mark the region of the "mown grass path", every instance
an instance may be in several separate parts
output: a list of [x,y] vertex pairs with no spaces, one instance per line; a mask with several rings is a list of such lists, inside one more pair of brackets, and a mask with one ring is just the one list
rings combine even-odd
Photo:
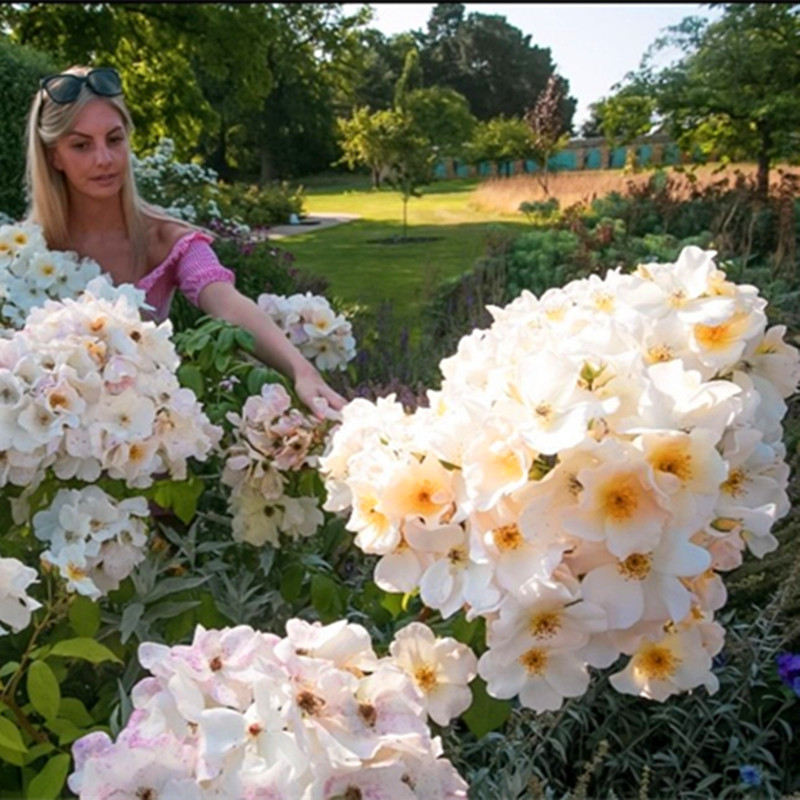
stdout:
[[357,214],[360,219],[330,228],[304,232],[278,241],[278,245],[295,256],[295,264],[301,271],[325,277],[330,283],[329,296],[377,310],[384,301],[392,301],[395,317],[416,328],[430,293],[442,280],[468,272],[478,258],[484,255],[489,237],[498,235],[498,225],[514,235],[531,229],[523,215],[479,211],[471,205],[471,193],[479,182],[472,180],[439,182],[423,189],[423,197],[410,199],[408,206],[408,238],[430,238],[434,240],[415,243],[378,243],[374,241],[402,237],[402,199],[400,193],[390,190],[351,189],[345,185],[305,189],[305,209],[307,214],[324,213]]

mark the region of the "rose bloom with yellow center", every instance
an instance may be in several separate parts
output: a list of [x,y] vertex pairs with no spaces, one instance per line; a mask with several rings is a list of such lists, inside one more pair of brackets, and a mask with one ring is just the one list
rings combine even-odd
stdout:
[[625,668],[610,677],[611,684],[617,691],[642,696],[662,702],[672,695],[704,686],[712,693],[716,690],[717,680],[711,672],[712,657],[703,646],[702,632],[697,624],[682,628],[674,627],[660,639],[642,638]]
[[562,524],[567,532],[587,541],[604,542],[608,550],[621,560],[634,553],[649,552],[656,548],[671,515],[663,504],[665,497],[649,479],[647,462],[634,459],[628,451],[623,451],[612,441],[598,447],[598,454],[610,456],[610,460],[595,467],[586,468],[578,472],[577,479],[583,488],[575,505],[563,511]]

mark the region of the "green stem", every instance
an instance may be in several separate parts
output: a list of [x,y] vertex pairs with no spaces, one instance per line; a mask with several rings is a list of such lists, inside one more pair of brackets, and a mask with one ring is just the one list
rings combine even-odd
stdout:
[[25,714],[17,705],[13,699],[9,697],[2,696],[2,700],[7,707],[12,711],[20,726],[32,739],[38,743],[49,741],[49,737],[44,731],[36,729]]
[[52,622],[54,617],[58,617],[69,606],[69,599],[65,597],[53,602],[52,593],[52,583],[48,587],[48,604],[44,615],[34,628],[33,632],[21,657],[20,662],[4,690],[0,694],[0,700],[11,709],[20,725],[35,741],[39,743],[50,740],[46,733],[36,729],[15,701],[17,691],[39,637]]

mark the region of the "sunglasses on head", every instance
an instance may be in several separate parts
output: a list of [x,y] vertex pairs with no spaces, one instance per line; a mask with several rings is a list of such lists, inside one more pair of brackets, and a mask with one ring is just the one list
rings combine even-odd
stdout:
[[111,97],[122,94],[122,86],[120,76],[114,68],[96,68],[83,75],[65,73],[50,75],[41,79],[40,86],[52,101],[59,104],[69,104],[76,100],[84,84],[98,96]]

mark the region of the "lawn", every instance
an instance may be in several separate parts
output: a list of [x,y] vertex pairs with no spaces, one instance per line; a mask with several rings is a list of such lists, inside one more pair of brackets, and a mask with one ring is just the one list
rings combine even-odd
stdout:
[[359,215],[360,219],[334,227],[306,232],[278,240],[279,246],[295,255],[297,269],[325,277],[329,282],[328,296],[376,309],[385,301],[390,300],[397,318],[415,327],[433,288],[446,278],[466,273],[485,252],[488,238],[497,235],[498,225],[515,235],[530,229],[522,214],[479,210],[472,205],[472,193],[478,184],[476,180],[440,181],[423,189],[423,196],[409,200],[407,238],[428,238],[432,241],[387,243],[379,241],[403,237],[401,194],[388,189],[372,190],[364,185],[353,187],[353,181],[331,186],[310,186],[305,189],[305,212],[310,215],[317,213],[342,213]]
[[[487,241],[503,228],[512,236],[530,230],[529,222],[517,209],[520,202],[544,199],[542,189],[533,175],[521,175],[510,178],[467,179],[440,181],[422,189],[422,196],[408,201],[408,238],[429,237],[433,240],[415,243],[377,243],[382,240],[402,237],[402,195],[388,188],[372,190],[367,177],[356,175],[327,175],[313,178],[304,184],[305,213],[342,213],[359,215],[359,220],[334,227],[304,232],[280,240],[280,246],[293,254],[299,270],[324,277],[329,281],[329,296],[377,310],[383,301],[391,300],[396,318],[416,329],[432,289],[446,279],[467,272],[486,251]],[[612,191],[625,192],[630,183],[639,184],[651,178],[651,170],[632,175],[622,170],[589,170],[581,172],[564,172],[551,175],[550,190],[564,208],[573,203],[605,195]],[[719,165],[711,164],[692,169],[701,185],[732,176],[737,169],[752,174],[754,165],[732,165],[722,173]],[[672,169],[668,172],[679,181],[687,180]],[[780,176],[773,169],[773,181]]]

